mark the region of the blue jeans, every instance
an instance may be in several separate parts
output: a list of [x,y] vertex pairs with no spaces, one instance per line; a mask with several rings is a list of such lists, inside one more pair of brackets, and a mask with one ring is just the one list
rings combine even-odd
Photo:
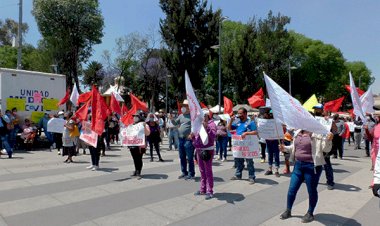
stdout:
[[[235,176],[239,178],[242,178],[242,172],[244,168],[244,158],[235,158],[236,171]],[[248,172],[250,180],[251,179],[255,179],[255,171],[253,159],[245,159],[247,163]]]
[[169,129],[168,140],[169,138],[169,150],[172,150],[172,146],[174,142],[174,145],[175,149],[178,149],[179,143],[178,131],[177,129],[173,130],[174,129]]
[[1,135],[1,139],[3,148],[6,150],[9,157],[10,158],[12,157],[12,153],[13,153],[12,149],[9,143],[9,134],[3,134],[5,135]]
[[[181,171],[183,175],[189,175],[193,177],[195,176],[194,161],[194,146],[192,145],[192,141],[187,139],[181,138],[179,138],[179,155],[181,167]],[[189,171],[187,171],[187,161],[189,165]]]
[[327,182],[326,183],[331,186],[334,186],[335,182],[334,184],[334,179],[333,170],[330,159],[330,155],[326,154],[328,155],[325,155],[324,157],[326,164],[324,166],[325,174]]
[[303,182],[305,181],[307,188],[309,196],[309,207],[308,212],[313,214],[315,208],[318,200],[318,193],[317,188],[322,170],[322,166],[314,167],[314,163],[306,162],[296,161],[291,177],[287,198],[287,209],[291,210],[296,197],[298,191]]
[[227,156],[227,149],[228,137],[218,137],[216,141],[216,155],[218,155],[219,153],[220,159],[222,159],[222,157],[226,158]]
[[17,131],[14,129],[13,129],[9,131],[8,138],[8,142],[10,146],[10,148],[12,148],[13,149],[16,142]]
[[47,130],[44,129],[44,131],[45,135],[49,142],[50,147],[54,142],[54,139],[52,133],[47,131]]
[[266,140],[268,156],[268,163],[269,167],[272,167],[273,163],[273,158],[274,156],[275,166],[277,168],[279,168],[280,163],[279,156],[279,145],[278,140]]

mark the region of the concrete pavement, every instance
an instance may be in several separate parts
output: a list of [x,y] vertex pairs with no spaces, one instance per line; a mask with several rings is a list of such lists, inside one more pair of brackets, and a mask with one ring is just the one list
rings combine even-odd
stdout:
[[[90,155],[81,155],[74,158],[75,163],[65,164],[62,157],[57,155],[56,151],[39,150],[28,152],[15,152],[15,159],[6,159],[4,155],[0,160],[0,226],[7,225],[13,226],[24,225],[82,225],[219,225],[276,225],[283,223],[290,225],[299,225],[308,205],[306,186],[302,186],[299,192],[292,212],[294,217],[284,221],[280,220],[279,216],[286,206],[286,196],[289,183],[289,175],[283,175],[278,178],[273,175],[264,176],[268,164],[255,161],[257,184],[249,185],[248,181],[230,181],[229,178],[234,174],[232,157],[226,162],[214,161],[215,198],[207,201],[202,197],[194,197],[192,193],[199,189],[199,177],[194,181],[177,180],[180,173],[178,153],[167,149],[167,141],[165,138],[161,153],[166,162],[149,162],[150,157],[144,156],[143,180],[131,179],[130,174],[135,169],[128,149],[113,146],[111,151],[106,152],[107,156],[101,158],[100,171],[90,171],[84,168],[90,163]],[[332,159],[333,164],[336,188],[330,191],[326,189],[324,172],[322,174],[319,187],[319,200],[315,213],[316,220],[308,225],[378,225],[380,211],[378,199],[374,198],[368,186],[371,180],[370,159],[364,156],[364,150],[352,150],[352,146],[346,146],[345,156],[344,160]],[[243,178],[247,178],[247,171],[244,171]]]

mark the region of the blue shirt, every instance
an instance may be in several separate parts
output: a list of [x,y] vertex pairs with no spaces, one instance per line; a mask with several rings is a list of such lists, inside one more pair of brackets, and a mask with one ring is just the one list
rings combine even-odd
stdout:
[[248,118],[247,119],[247,120],[243,122],[239,119],[237,122],[233,122],[231,126],[232,131],[233,130],[236,130],[236,134],[238,135],[242,135],[245,132],[256,131],[257,129],[256,125],[254,121]]

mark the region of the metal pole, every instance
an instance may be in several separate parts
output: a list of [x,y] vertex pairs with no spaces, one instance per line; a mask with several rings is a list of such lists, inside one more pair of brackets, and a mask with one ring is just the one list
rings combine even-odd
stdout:
[[21,69],[22,67],[21,63],[22,47],[22,28],[22,7],[23,1],[21,0],[19,0],[19,15],[18,32],[18,46],[17,63],[17,69]]
[[166,91],[165,106],[166,106],[165,109],[165,113],[168,113],[168,75],[166,75]]
[[363,76],[362,74],[359,78],[359,88],[358,86],[359,90],[361,86],[361,77]]
[[291,96],[291,72],[290,59],[288,63],[288,67],[289,81],[289,93]]
[[219,111],[218,113],[222,112],[221,111],[221,104],[222,94],[221,77],[221,28],[222,18],[220,18],[219,25],[219,66],[218,83],[219,81],[218,92],[219,96],[218,97]]

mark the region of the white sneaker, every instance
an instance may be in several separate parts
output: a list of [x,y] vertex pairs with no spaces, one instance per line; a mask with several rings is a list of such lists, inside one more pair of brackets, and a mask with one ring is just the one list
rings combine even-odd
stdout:
[[92,166],[94,167],[90,170],[95,171],[96,171],[100,168],[97,166]]
[[6,149],[2,149],[1,152],[1,154],[7,154],[7,153]]
[[87,166],[86,169],[91,169],[95,166],[91,165],[89,166]]
[[225,162],[228,160],[225,158],[223,158],[222,161]]

